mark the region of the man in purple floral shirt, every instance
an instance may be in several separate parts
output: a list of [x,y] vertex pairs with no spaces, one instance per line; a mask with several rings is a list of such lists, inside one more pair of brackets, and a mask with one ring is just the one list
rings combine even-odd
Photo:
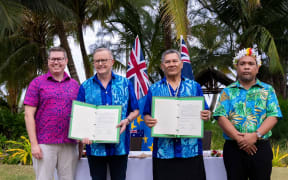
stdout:
[[37,180],[53,179],[55,168],[57,168],[58,178],[61,180],[65,179],[70,180],[74,179],[74,174],[78,159],[77,145],[75,141],[68,138],[69,125],[72,102],[77,97],[79,86],[78,82],[68,76],[64,71],[65,68],[68,62],[66,51],[60,47],[54,47],[49,50],[48,59],[48,73],[35,78],[30,84],[24,100],[25,108],[25,118],[27,131],[30,139],[33,162]]

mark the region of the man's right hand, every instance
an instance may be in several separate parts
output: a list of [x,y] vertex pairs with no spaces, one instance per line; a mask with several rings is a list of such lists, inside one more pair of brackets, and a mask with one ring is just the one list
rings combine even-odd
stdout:
[[31,145],[31,152],[33,157],[37,159],[42,159],[43,158],[43,154],[40,146],[39,145],[39,144],[35,145]]
[[157,121],[158,120],[153,118],[149,115],[145,115],[144,117],[144,121],[146,125],[150,128],[154,127],[156,125]]

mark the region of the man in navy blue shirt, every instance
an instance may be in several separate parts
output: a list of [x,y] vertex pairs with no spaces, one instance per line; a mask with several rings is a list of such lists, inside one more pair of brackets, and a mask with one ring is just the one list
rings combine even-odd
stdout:
[[100,48],[95,50],[93,57],[94,66],[97,73],[92,77],[85,81],[80,87],[77,100],[91,104],[98,105],[121,105],[122,107],[121,121],[117,127],[120,127],[120,140],[118,144],[93,143],[88,138],[84,138],[82,141],[86,146],[86,151],[90,169],[90,173],[93,180],[106,180],[107,168],[108,163],[110,170],[111,180],[125,180],[126,176],[127,163],[129,151],[130,138],[129,123],[137,117],[139,113],[138,103],[131,83],[128,79],[113,73],[112,68],[114,61],[111,51],[105,48]]

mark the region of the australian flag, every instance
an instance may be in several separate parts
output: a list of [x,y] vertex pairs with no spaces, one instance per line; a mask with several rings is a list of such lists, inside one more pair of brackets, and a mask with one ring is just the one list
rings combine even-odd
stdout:
[[139,115],[136,120],[134,120],[131,124],[131,129],[130,131],[132,139],[134,137],[142,137],[142,146],[141,150],[146,151],[152,151],[152,147],[153,139],[151,136],[151,131],[149,127],[144,123],[144,120],[143,111],[146,99],[146,95],[148,91],[150,84],[149,79],[147,73],[146,63],[143,55],[140,43],[139,37],[137,36],[134,43],[132,50],[130,54],[126,76],[132,83],[134,87],[136,98],[137,96],[139,107],[139,111],[140,111]]
[[183,67],[182,72],[181,72],[183,76],[192,80],[194,80],[194,78],[191,64],[189,54],[188,49],[186,45],[185,41],[182,35],[180,37],[180,42],[181,44],[180,49],[181,55],[181,59],[183,63]]

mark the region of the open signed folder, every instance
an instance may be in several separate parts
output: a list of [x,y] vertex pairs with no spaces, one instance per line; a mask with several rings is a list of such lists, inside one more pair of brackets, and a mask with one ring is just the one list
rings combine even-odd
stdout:
[[110,106],[98,106],[77,101],[73,101],[70,123],[69,138],[74,139],[78,139],[80,140],[84,138],[88,138],[93,141],[99,143],[119,143],[119,132],[120,132],[119,128],[116,128],[117,124],[119,124],[121,120],[121,111],[122,107],[120,106],[108,105]]
[[163,97],[153,96],[152,99],[152,117],[157,119],[157,123],[152,129],[152,136],[155,137],[172,137],[170,138],[186,137],[193,138],[191,137],[203,138],[203,121],[200,116],[200,111],[204,109],[204,97],[196,96],[198,97]]

